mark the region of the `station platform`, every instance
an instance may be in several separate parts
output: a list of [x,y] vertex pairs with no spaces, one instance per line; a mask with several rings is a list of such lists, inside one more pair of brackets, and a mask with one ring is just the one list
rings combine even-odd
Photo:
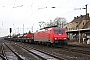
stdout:
[[73,41],[68,41],[68,45],[71,45],[76,46],[74,45],[85,47],[89,47],[90,49],[90,44],[84,43],[86,42],[82,43],[81,43]]

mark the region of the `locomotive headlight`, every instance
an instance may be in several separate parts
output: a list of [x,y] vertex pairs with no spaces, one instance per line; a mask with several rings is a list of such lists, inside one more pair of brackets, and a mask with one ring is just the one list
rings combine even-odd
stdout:
[[64,39],[66,39],[65,37]]
[[54,39],[57,40],[57,38]]

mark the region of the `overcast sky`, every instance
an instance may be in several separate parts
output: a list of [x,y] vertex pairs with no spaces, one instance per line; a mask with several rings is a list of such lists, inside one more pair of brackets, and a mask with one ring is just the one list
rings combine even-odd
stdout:
[[[9,28],[12,28],[12,34],[15,33],[23,33],[23,24],[24,26],[24,32],[28,32],[30,29],[32,32],[32,25],[33,27],[34,33],[38,28],[39,30],[39,23],[37,23],[41,21],[48,22],[51,20],[53,20],[57,17],[62,17],[66,18],[67,22],[68,22],[72,21],[75,16],[85,15],[86,11],[85,13],[85,9],[77,10],[73,10],[76,8],[85,8],[85,5],[88,4],[88,13],[90,13],[90,0],[0,0],[0,36],[5,36],[9,35]],[[52,7],[57,7],[55,8],[50,8]]]

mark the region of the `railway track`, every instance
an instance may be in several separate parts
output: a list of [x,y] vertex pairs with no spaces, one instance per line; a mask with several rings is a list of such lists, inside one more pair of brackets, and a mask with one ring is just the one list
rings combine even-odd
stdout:
[[90,55],[89,51],[90,53],[90,48],[80,47],[81,46],[76,46],[68,45],[70,46],[66,46],[61,49],[65,50],[70,51],[83,54]]
[[26,46],[22,45],[22,46],[18,44],[15,44],[18,46],[24,49],[33,54],[42,60],[66,60],[64,58],[58,57],[54,55],[43,51],[32,47],[27,47],[26,49]]
[[[48,58],[45,58],[43,59],[43,55],[45,56],[43,52],[47,53],[46,55],[48,55],[48,54],[53,55],[57,57],[58,56],[60,58],[61,57],[61,59],[59,59],[58,58],[54,60],[62,60],[63,59],[63,60],[89,60],[90,59],[90,55],[89,54],[84,54],[84,53],[79,52],[79,51],[77,52],[77,50],[82,50],[82,47],[78,47],[78,46],[66,46],[66,48],[65,47],[57,48],[56,47],[47,47],[47,46],[42,46],[42,45],[34,45],[34,44],[20,43],[20,42],[12,42],[11,45],[15,45],[15,46],[11,46],[15,48],[15,46],[20,48],[21,45],[21,48],[26,48],[24,50],[27,51],[38,57],[38,58],[40,58],[41,60],[47,60],[50,59],[50,60],[53,60],[53,58],[51,56],[47,56]],[[89,53],[88,49],[83,49],[83,50],[88,51],[87,53]],[[76,51],[72,49],[76,49]],[[22,53],[19,51],[18,53],[20,52],[20,53]],[[15,43],[17,44],[15,45]],[[41,51],[40,53],[39,51]],[[26,56],[25,58],[27,58]],[[80,49],[77,49],[80,48]],[[17,48],[16,51],[17,51]],[[38,54],[39,54],[39,57]],[[33,47],[35,47],[33,48]],[[38,50],[40,50],[38,51]],[[40,56],[40,55],[42,55]],[[17,46],[16,45],[17,45]],[[78,47],[78,48],[77,48]],[[72,51],[71,50],[72,50]],[[43,53],[43,54],[42,54]],[[21,54],[20,54],[21,55]],[[36,54],[36,55],[35,54]],[[64,58],[64,59],[63,58]]]
[[3,55],[0,55],[3,60],[8,60],[6,54],[5,53],[4,46],[5,45],[1,44],[1,54]]
[[87,44],[83,45],[73,45],[75,44],[71,45],[73,44],[69,44],[66,46],[74,47],[85,48],[86,48],[90,49],[90,45],[85,45]]
[[0,56],[2,60],[24,60],[21,56],[10,48],[7,44],[3,43],[1,45],[1,51],[0,52],[1,52]]
[[0,60],[2,59],[3,60],[8,60],[5,58],[6,57],[0,54],[0,58],[1,56]]
[[25,47],[27,47],[30,48],[28,46],[32,47],[36,47],[35,48],[40,50],[45,51],[54,55],[59,56],[67,60],[89,60],[90,59],[90,55],[80,53],[73,51],[72,51],[69,49],[65,50],[67,49],[62,49],[65,47],[61,48],[63,47],[58,48],[54,47],[49,47],[40,45],[36,45],[30,44],[32,45],[22,43],[25,45],[29,45]]

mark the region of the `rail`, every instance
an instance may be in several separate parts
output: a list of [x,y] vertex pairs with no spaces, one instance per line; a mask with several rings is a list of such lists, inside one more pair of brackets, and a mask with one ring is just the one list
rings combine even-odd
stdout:
[[0,55],[3,60],[8,60],[6,55],[5,52],[3,44],[1,44],[1,51],[2,55]]
[[2,59],[3,60],[7,60],[4,56],[0,54],[0,56]]
[[5,43],[4,44],[15,54],[18,58],[18,60],[24,60],[19,54],[14,51]]
[[47,59],[56,60],[64,60],[66,59],[62,58],[56,56],[52,54],[46,53],[45,52],[34,48],[30,49],[30,50],[25,47],[18,44],[15,44],[18,46],[22,48],[31,53],[39,58],[43,60],[49,60]]

